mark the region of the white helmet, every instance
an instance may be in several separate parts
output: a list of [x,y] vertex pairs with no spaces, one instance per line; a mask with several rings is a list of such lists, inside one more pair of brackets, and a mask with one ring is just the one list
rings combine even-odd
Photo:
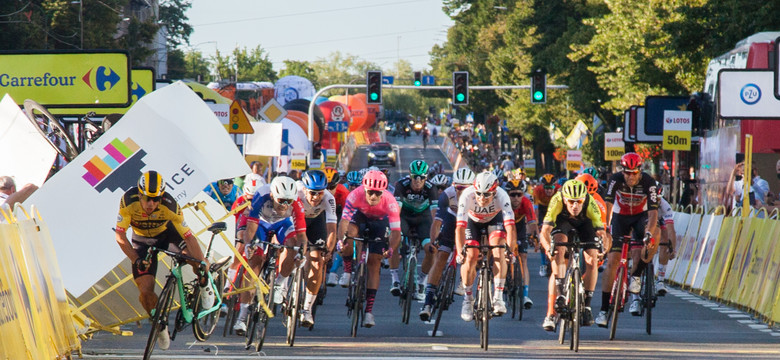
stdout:
[[456,171],[453,176],[453,184],[464,185],[470,185],[474,182],[475,174],[468,168],[461,168]]
[[495,191],[498,186],[498,180],[497,176],[493,173],[488,171],[484,171],[476,176],[474,182],[474,186],[477,192],[491,192]]
[[446,175],[442,174],[436,174],[430,181],[433,185],[440,186],[445,186],[449,185],[450,181],[448,177]]
[[292,178],[285,176],[278,176],[273,179],[270,186],[271,190],[271,194],[274,199],[297,199],[298,195],[297,187],[295,182]]
[[256,192],[257,188],[264,184],[264,180],[262,176],[258,174],[250,173],[245,176],[244,181],[243,190],[244,194],[253,194]]

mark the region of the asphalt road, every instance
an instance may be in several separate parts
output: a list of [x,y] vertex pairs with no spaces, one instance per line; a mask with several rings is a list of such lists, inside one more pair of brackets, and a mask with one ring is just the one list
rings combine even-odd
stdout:
[[[546,292],[546,279],[538,275],[540,255],[532,252],[529,256],[531,279],[530,296],[536,305],[525,312],[522,321],[505,316],[490,320],[490,346],[487,352],[479,347],[479,333],[472,323],[464,323],[459,316],[461,298],[457,297],[452,309],[443,314],[440,336],[431,337],[432,324],[424,323],[416,316],[422,304],[413,305],[412,318],[407,326],[402,323],[398,300],[389,294],[389,272],[383,271],[374,310],[377,325],[371,329],[359,328],[357,338],[351,338],[345,305],[346,289],[330,287],[323,307],[318,310],[315,329],[299,329],[294,348],[285,344],[285,330],[279,318],[271,319],[269,333],[262,354],[244,350],[242,337],[232,336],[222,337],[222,324],[206,343],[195,343],[190,328],[178,336],[167,351],[155,350],[154,359],[248,359],[260,357],[275,358],[399,358],[527,358],[550,359],[574,358],[609,359],[662,359],[677,358],[710,359],[780,359],[780,331],[761,325],[742,312],[675,289],[659,300],[653,314],[653,335],[646,335],[644,318],[633,317],[626,312],[621,315],[615,341],[608,340],[608,330],[594,326],[582,329],[580,350],[577,354],[557,342],[557,335],[542,330],[541,323],[545,314]],[[140,328],[134,325],[123,326],[123,330],[133,331],[135,336],[123,337],[101,332],[83,344],[85,359],[136,359],[142,356],[149,327],[145,322]],[[418,136],[406,140],[390,138],[390,142],[399,146],[399,167],[407,173],[406,165],[412,160],[423,157],[426,161],[446,160],[435,145],[423,150]],[[353,164],[356,169],[365,166],[365,151],[358,151]],[[594,308],[600,304],[600,291],[593,300]],[[390,180],[397,180],[395,170]]]

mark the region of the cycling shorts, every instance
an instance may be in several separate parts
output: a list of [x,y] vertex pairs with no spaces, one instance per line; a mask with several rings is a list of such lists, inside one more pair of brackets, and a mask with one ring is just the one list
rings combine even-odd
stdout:
[[526,224],[525,220],[519,221],[521,222],[516,222],[515,226],[516,230],[518,248],[518,252],[522,254],[527,254],[527,250],[529,245],[529,242],[526,231]]
[[[316,250],[327,249],[327,238],[328,234],[327,232],[326,215],[324,211],[314,218],[305,218],[306,226],[306,233],[310,250]],[[312,249],[312,247],[318,248],[316,249]]]
[[497,238],[506,238],[506,232],[503,223],[503,214],[500,212],[489,221],[484,223],[475,222],[470,217],[468,217],[465,232],[465,245],[474,246],[482,245],[480,243],[481,235],[487,234],[490,241]]
[[455,246],[455,239],[456,217],[450,213],[446,212],[443,217],[442,222],[442,228],[438,235],[437,239],[438,245],[438,250],[450,253]]
[[635,215],[623,215],[614,213],[611,222],[613,242],[612,248],[610,252],[622,252],[623,237],[627,235],[631,235],[633,229],[633,235],[629,244],[630,248],[643,247],[642,240],[648,221],[648,217],[647,212]]
[[402,211],[400,215],[401,225],[401,230],[404,235],[408,237],[416,232],[417,237],[421,240],[423,246],[429,242],[430,231],[432,222],[430,211],[426,210],[419,213],[413,214]]
[[[589,218],[585,217],[581,219],[576,218],[572,218],[563,214],[559,214],[555,220],[556,226],[552,231],[552,235],[562,234],[567,237],[571,230],[576,230],[580,238],[580,242],[592,242],[596,235],[592,222]],[[588,244],[583,247],[585,250],[592,249],[598,249],[598,244]]]
[[[132,237],[132,245],[136,252],[140,258],[146,258],[149,252],[150,246],[175,252],[179,252],[186,248],[186,244],[181,236],[178,232],[173,224],[169,221],[164,231],[152,238],[144,237],[133,232]],[[132,272],[134,279],[146,275],[156,276],[157,265],[158,261],[155,253],[150,258],[150,265],[145,272],[140,272],[135,263],[132,264]]]
[[385,217],[381,219],[368,219],[362,212],[358,211],[353,215],[350,223],[358,226],[358,234],[362,234],[363,238],[367,240],[369,254],[382,254],[385,250],[389,248],[389,241],[390,229],[389,218]]

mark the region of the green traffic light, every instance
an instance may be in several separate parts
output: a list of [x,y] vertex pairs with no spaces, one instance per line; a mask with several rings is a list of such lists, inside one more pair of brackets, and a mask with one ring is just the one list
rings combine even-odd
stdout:
[[541,91],[535,91],[533,95],[533,98],[538,101],[543,99],[543,92]]
[[460,93],[456,94],[456,100],[459,102],[463,102],[465,99],[465,95],[463,93]]
[[421,86],[421,82],[419,80],[415,80],[414,85],[417,86]]
[[378,94],[376,93],[371,93],[370,96],[371,100],[374,101],[378,100]]

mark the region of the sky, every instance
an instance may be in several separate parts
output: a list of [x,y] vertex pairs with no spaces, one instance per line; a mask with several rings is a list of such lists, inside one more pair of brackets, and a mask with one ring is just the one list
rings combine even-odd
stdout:
[[217,47],[222,54],[230,53],[236,46],[253,50],[258,44],[267,51],[276,71],[281,70],[284,60],[311,61],[324,58],[335,51],[354,55],[377,64],[386,70],[392,68],[399,58],[409,61],[415,71],[430,69],[428,53],[434,45],[445,43],[447,35],[446,31],[453,23],[442,10],[442,0],[346,0],[340,1],[294,0],[279,1],[257,0],[194,0],[192,6],[186,13],[194,30],[190,38],[190,45],[207,56],[215,55]]

